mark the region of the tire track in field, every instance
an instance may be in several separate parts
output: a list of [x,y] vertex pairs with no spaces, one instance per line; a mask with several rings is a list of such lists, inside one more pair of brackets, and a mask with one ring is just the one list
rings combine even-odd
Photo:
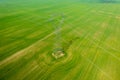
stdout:
[[[75,78],[74,80],[76,80]],[[89,28],[89,30],[90,30],[90,29]],[[92,31],[93,31],[93,30],[92,29]],[[79,69],[78,68],[78,70],[79,70]],[[66,79],[65,78],[65,80],[66,80]]]
[[[50,37],[50,36],[52,36],[55,32],[50,33],[50,34],[41,39],[40,40],[28,47],[10,56],[11,56],[0,62],[0,66],[6,63],[9,64],[10,62],[13,62],[15,60],[19,59],[21,57],[25,55],[26,55],[27,52],[29,52],[30,49],[30,53],[32,48],[32,47],[36,46],[38,44],[42,41]],[[26,51],[28,51],[26,52]],[[23,54],[23,53],[25,53]]]
[[[25,32],[27,30],[18,30],[15,32],[11,34],[16,34],[14,33],[19,32],[17,34],[21,33],[21,31]],[[23,36],[25,36],[29,34],[28,32],[26,35]],[[29,28],[28,30],[30,31]],[[38,28],[37,30],[39,30]],[[32,29],[31,31],[33,31]],[[33,28],[34,28],[34,27],[33,26]],[[44,28],[45,28],[45,27],[44,26]],[[30,34],[31,34],[31,33],[30,32]],[[7,36],[8,36],[8,35],[7,34]],[[8,49],[9,49],[9,48],[8,47]]]
[[[93,56],[92,61],[94,64],[97,60],[99,53],[98,55],[98,50],[99,48],[97,46],[94,53],[97,53]],[[93,65],[90,64],[88,67],[87,71],[85,75],[86,76],[90,76],[88,74],[90,73],[93,68]],[[107,28],[105,28],[105,31],[103,31],[103,30],[102,28],[103,34],[104,36],[104,33],[105,32]],[[102,40],[100,41],[105,41],[101,39],[103,39],[103,36],[102,35],[100,39]],[[95,45],[101,45],[100,42]],[[84,77],[84,79],[87,79],[87,77]],[[107,74],[106,72],[105,76]],[[108,79],[110,76],[108,77],[107,75]],[[84,53],[83,55],[85,56]],[[100,68],[100,67],[99,66],[99,68]],[[102,69],[101,68],[101,70],[102,70]],[[111,77],[111,79],[112,79],[112,78]]]
[[[93,39],[92,43],[95,44],[95,45],[99,47],[98,48],[102,49],[104,51],[108,54],[110,55],[119,61],[120,61],[119,57],[118,57],[114,54],[109,51],[109,50],[105,48],[100,45],[97,45],[96,44],[96,41],[94,40]],[[103,37],[100,41],[97,41],[101,44],[102,44],[103,41],[105,41],[104,38],[104,36],[107,37],[111,37],[110,36],[111,33],[110,33],[107,35],[105,36],[105,34],[105,32],[109,29],[107,28],[111,28],[109,27],[108,26],[104,32]],[[110,26],[112,27],[114,26]]]
[[[91,38],[94,33],[97,32],[97,30],[100,29],[98,28],[97,30],[91,30],[92,28],[90,27],[90,29],[87,29],[87,30],[91,30],[92,32],[86,31],[87,34],[89,32],[88,37],[85,36],[85,39],[89,38],[89,35]],[[74,68],[74,70],[78,69],[77,72],[75,72],[78,76],[79,72],[82,70],[80,69],[82,67],[78,66],[79,64]],[[75,75],[74,76],[71,74],[72,75],[71,77],[73,76],[73,78],[72,78],[73,80],[77,80],[77,77],[75,77]],[[90,45],[90,43],[88,43],[89,41],[86,42],[86,44],[83,45]],[[81,50],[80,53],[85,53],[84,50]],[[88,48],[86,47],[86,51],[88,51],[87,49],[89,49],[89,47]],[[95,26],[99,25],[99,24],[94,25]],[[77,47],[80,48],[81,46]],[[66,79],[65,80],[67,80],[69,77]],[[83,42],[81,42],[83,44],[84,41]],[[90,26],[92,26],[91,24]],[[77,61],[79,61],[79,59]],[[80,64],[82,66],[82,64]],[[79,50],[79,49],[76,49]],[[81,76],[81,77],[83,77]],[[92,23],[93,24],[93,23]],[[78,69],[79,68],[79,69]],[[79,70],[80,70],[80,71]],[[71,72],[72,73],[72,72]],[[86,72],[87,73],[87,72]],[[80,76],[79,76],[80,77]],[[74,78],[74,79],[73,79]]]
[[[106,41],[106,42],[103,42],[102,40],[101,44],[105,46],[102,48],[106,48],[106,50],[113,51],[117,53],[119,53],[120,51],[112,46],[111,47],[109,43],[109,45],[104,43],[108,43],[107,42],[108,41],[112,38],[114,38],[114,34],[112,33],[116,33],[116,29],[117,28],[113,27],[116,23],[117,24],[116,20],[113,20],[112,22],[112,26],[111,24],[107,25],[109,26],[107,32],[106,30],[107,34],[109,33],[109,35],[105,35],[107,37],[108,36],[107,40]],[[96,43],[100,42],[100,40],[94,39],[93,41]],[[111,37],[110,35],[111,33]],[[117,36],[116,35],[116,37],[117,37]]]
[[[87,59],[90,63],[94,64],[95,68],[96,66],[98,70],[99,69],[105,76],[111,80],[113,80],[113,78],[104,71],[98,66],[97,65],[96,63],[95,65],[95,61],[96,60],[92,61],[88,58]],[[107,27],[104,32],[105,33],[108,29],[109,31],[108,27]],[[105,38],[103,35],[102,40],[103,42],[105,39],[103,41],[103,38]],[[92,43],[94,42],[93,40]],[[97,47],[99,48],[98,45]],[[104,35],[105,35],[105,34],[104,33]],[[109,33],[109,35],[110,35],[110,34]],[[107,36],[108,36],[108,35],[107,34]],[[101,41],[100,40],[100,42],[101,42]],[[96,45],[96,44],[95,43],[95,45]],[[100,46],[100,45],[99,44],[99,46]],[[84,56],[85,58],[85,55]],[[94,59],[95,59],[95,58],[94,57]]]

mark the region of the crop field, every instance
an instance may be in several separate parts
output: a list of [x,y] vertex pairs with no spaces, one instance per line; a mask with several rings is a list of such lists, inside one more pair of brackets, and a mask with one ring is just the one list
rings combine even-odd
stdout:
[[36,0],[7,0],[1,0],[0,3],[0,80],[120,80],[120,4],[114,3],[90,3],[68,2],[59,2],[52,0],[48,2]]

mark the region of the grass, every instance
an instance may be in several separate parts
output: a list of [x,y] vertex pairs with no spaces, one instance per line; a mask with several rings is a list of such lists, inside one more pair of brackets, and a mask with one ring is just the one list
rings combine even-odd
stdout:
[[[51,2],[49,3],[41,2],[31,2],[23,1],[18,2],[13,0],[14,1],[1,1],[0,6],[0,63],[0,80],[120,80],[120,41],[120,13],[119,8],[120,10],[120,4],[104,3],[82,3],[84,4],[78,3],[57,3],[55,4]],[[65,55],[59,59],[55,59],[52,54],[57,47],[55,45],[57,44],[56,40],[60,44],[64,51]],[[61,36],[57,37],[60,41],[56,39],[56,29],[55,29],[56,26],[60,26],[60,35]],[[64,14],[64,20],[62,25],[60,25],[61,15]]]

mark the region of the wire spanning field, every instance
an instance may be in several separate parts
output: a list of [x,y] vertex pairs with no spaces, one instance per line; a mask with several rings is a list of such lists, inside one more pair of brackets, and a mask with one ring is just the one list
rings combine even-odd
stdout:
[[[0,80],[120,80],[120,9],[120,5],[111,3],[107,4],[101,3],[95,3],[91,4],[87,3],[86,4],[74,3],[62,3],[56,4],[48,3],[43,5],[42,3],[27,3],[27,1],[21,2],[23,1],[17,3],[17,1],[13,2],[7,2],[1,1],[0,6],[0,63]],[[59,49],[64,56],[57,59],[52,55],[55,49]],[[64,20],[61,25],[59,25],[62,19],[61,15],[64,15]],[[57,30],[54,28],[56,27],[60,28]],[[56,34],[59,29],[61,31]]]

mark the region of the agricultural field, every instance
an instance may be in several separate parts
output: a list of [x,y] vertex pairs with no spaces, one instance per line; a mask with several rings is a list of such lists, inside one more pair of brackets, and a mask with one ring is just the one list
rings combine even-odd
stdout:
[[0,0],[0,80],[120,80],[120,3],[88,3],[72,2],[72,0],[68,1],[50,0],[46,1],[38,0]]

